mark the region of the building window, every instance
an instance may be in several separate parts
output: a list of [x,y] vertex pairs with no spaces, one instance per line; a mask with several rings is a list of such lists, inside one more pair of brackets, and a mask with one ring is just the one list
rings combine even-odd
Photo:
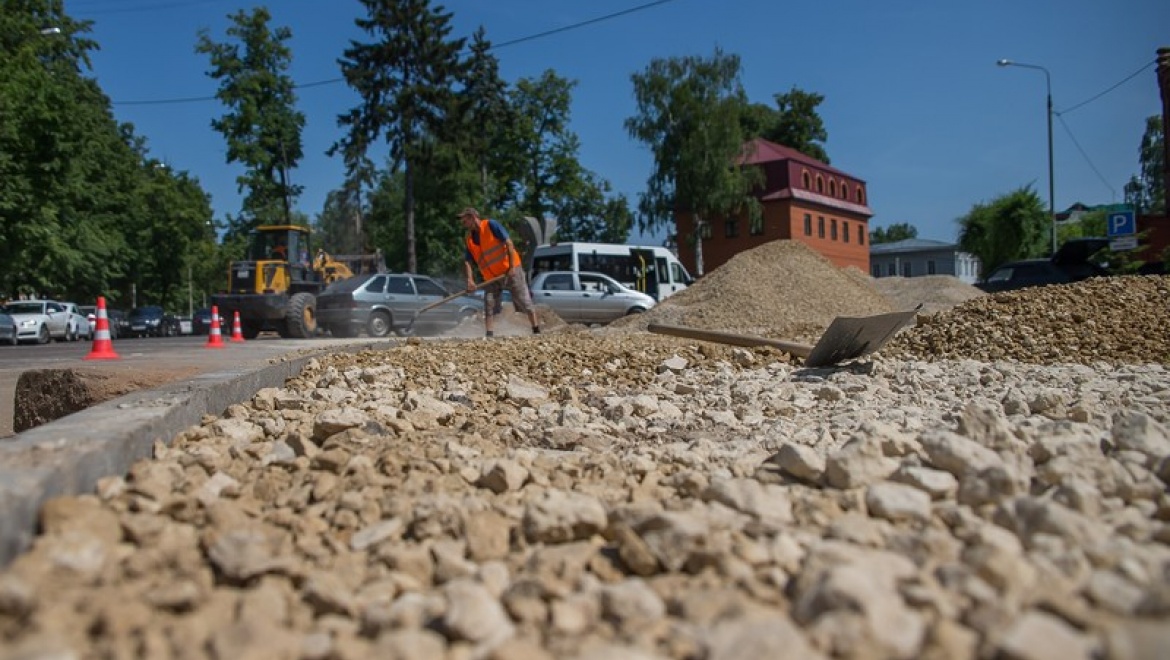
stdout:
[[831,219],[831,240],[835,241],[838,240],[838,228],[837,219],[833,218],[835,219]]
[[811,189],[811,181],[809,172],[807,170],[802,172],[802,187],[807,190],[807,189]]
[[750,219],[749,233],[753,236],[758,236],[764,234],[764,220],[762,212],[758,217],[754,217]]
[[903,264],[902,273],[904,277],[908,278],[912,276],[912,263],[908,261]]
[[812,218],[811,214],[806,213],[804,216],[804,233],[807,237],[812,235]]
[[856,190],[856,200],[858,204],[865,204],[864,193],[861,187],[859,185]]
[[725,228],[725,238],[736,238],[738,234],[738,219],[729,219],[724,222]]
[[825,218],[822,216],[818,216],[818,237],[823,239],[825,236]]
[[843,237],[843,243],[850,243],[850,227],[847,221],[842,221]]
[[707,240],[712,238],[712,231],[710,222],[703,221],[700,224],[699,232],[702,239]]
[[866,241],[865,242],[866,233],[863,228],[858,230],[858,242],[860,245],[864,245]]
[[818,174],[816,177],[816,192],[820,194],[824,194],[824,180],[822,176]]
[[871,267],[872,276],[876,278],[881,277],[881,269],[879,264],[873,264]]
[[837,194],[836,187],[836,182],[830,178],[829,183],[829,195],[835,198]]
[[927,274],[932,275],[936,274],[936,268],[935,261],[931,260],[927,260]]
[[888,266],[888,276],[894,276],[897,274],[896,267],[895,263],[891,262]]

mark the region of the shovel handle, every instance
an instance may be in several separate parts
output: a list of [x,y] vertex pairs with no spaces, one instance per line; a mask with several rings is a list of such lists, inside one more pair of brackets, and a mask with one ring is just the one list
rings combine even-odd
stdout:
[[655,333],[726,344],[746,347],[767,346],[779,349],[801,358],[806,358],[811,352],[813,347],[805,344],[750,335],[739,334],[652,323],[648,325],[648,331]]
[[[434,308],[442,305],[456,299],[471,293],[465,290],[453,294],[436,302],[429,304],[419,309],[414,315],[415,318],[420,314]],[[507,276],[507,273],[482,282],[475,286],[474,290],[478,290],[494,282],[501,280]]]

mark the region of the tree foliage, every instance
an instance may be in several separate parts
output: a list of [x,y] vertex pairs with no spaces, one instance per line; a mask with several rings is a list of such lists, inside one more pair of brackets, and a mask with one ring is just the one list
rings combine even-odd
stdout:
[[1125,202],[1132,205],[1138,214],[1166,214],[1166,197],[1164,169],[1165,139],[1161,116],[1154,115],[1147,118],[1146,127],[1139,149],[1139,174],[1132,177],[1125,187]]
[[870,244],[890,243],[904,240],[917,238],[918,232],[916,227],[908,223],[895,223],[883,228],[879,227],[870,231]]
[[746,108],[741,120],[745,137],[760,137],[771,142],[787,146],[827,164],[830,160],[824,145],[828,137],[823,121],[817,112],[817,107],[825,100],[823,95],[807,92],[794,87],[789,92],[775,94],[773,98],[776,108],[761,104],[751,104]]
[[508,140],[517,154],[514,161],[518,166],[515,176],[519,199],[514,210],[521,216],[558,218],[558,240],[589,240],[593,237],[621,237],[622,243],[628,234],[632,214],[624,197],[612,197],[610,184],[582,166],[579,160],[580,140],[569,128],[571,113],[571,91],[576,84],[547,70],[539,78],[519,80],[510,96],[513,119]]
[[[84,304],[104,295],[114,307],[132,301],[160,303],[176,300],[181,281],[186,281],[196,255],[214,245],[209,201],[195,179],[169,172],[160,177],[147,155],[145,140],[135,135],[133,127],[115,121],[107,97],[89,75],[89,53],[98,47],[88,36],[92,24],[68,17],[60,0],[0,0],[0,298],[38,295],[59,297]],[[212,275],[200,273],[198,287],[209,287]]]
[[645,70],[632,76],[638,115],[626,119],[625,125],[631,136],[647,145],[652,152],[654,164],[645,192],[639,202],[638,227],[645,232],[673,226],[676,208],[690,211],[696,219],[696,227],[714,216],[727,216],[747,211],[753,217],[759,213],[759,205],[750,193],[759,180],[758,170],[732,166],[743,155],[744,139],[741,123],[746,98],[740,79],[740,58],[717,49],[711,58],[692,56],[653,60]]
[[1029,185],[988,202],[974,205],[969,213],[957,220],[960,228],[959,245],[963,250],[976,256],[981,260],[984,272],[988,273],[1007,261],[1044,256],[1049,251],[1051,222],[1044,204]]
[[465,39],[449,39],[452,15],[441,8],[433,8],[428,0],[360,0],[368,15],[354,22],[374,40],[366,43],[352,42],[340,63],[345,81],[362,97],[359,105],[339,117],[338,122],[349,134],[330,151],[343,153],[351,167],[363,160],[371,144],[381,137],[389,146],[391,172],[403,169],[403,205],[405,246],[408,270],[418,271],[414,190],[416,161],[424,158],[452,105],[453,87],[459,78],[459,53],[465,44]]
[[302,134],[306,118],[296,108],[295,83],[287,73],[293,56],[286,43],[293,35],[287,27],[270,28],[271,15],[265,7],[256,7],[251,12],[239,11],[229,16],[233,24],[226,32],[231,41],[220,43],[213,41],[206,30],[200,30],[195,51],[209,57],[211,68],[206,74],[221,83],[215,96],[231,110],[210,124],[224,136],[227,144],[226,163],[240,163],[246,171],[237,178],[238,191],[245,193],[240,218],[229,228],[232,233],[245,233],[259,225],[288,222],[292,204],[304,187],[292,184],[290,172],[303,158]]

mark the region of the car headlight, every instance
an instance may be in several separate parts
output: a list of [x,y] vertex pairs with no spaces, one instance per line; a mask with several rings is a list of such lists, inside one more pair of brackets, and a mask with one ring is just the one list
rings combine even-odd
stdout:
[[31,328],[37,326],[37,322],[34,320],[22,320],[19,324],[21,328]]
[[146,322],[147,325],[155,326],[159,325],[160,321],[160,319],[147,319]]

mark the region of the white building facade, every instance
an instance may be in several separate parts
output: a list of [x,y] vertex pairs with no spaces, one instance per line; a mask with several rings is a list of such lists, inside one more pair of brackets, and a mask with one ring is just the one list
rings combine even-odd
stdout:
[[951,275],[968,284],[975,284],[981,278],[981,261],[975,256],[960,250],[957,244],[918,238],[888,243],[870,245],[870,274],[874,277],[916,277],[932,275]]

